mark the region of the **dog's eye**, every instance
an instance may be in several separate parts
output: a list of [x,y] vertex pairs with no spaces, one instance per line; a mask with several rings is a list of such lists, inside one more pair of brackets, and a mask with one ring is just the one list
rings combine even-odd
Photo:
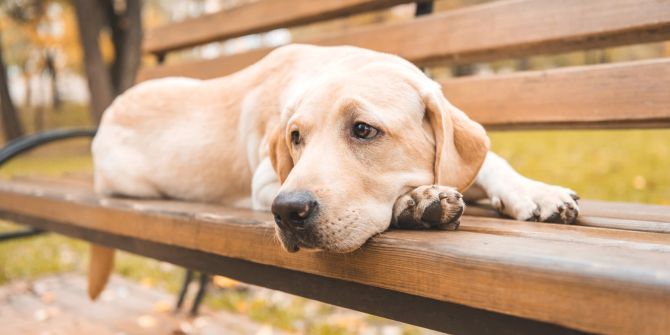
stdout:
[[301,137],[299,131],[295,130],[291,132],[291,140],[294,145],[299,145],[301,141]]
[[375,137],[379,134],[379,130],[365,123],[360,122],[356,122],[358,123],[355,123],[352,129],[352,133],[354,137],[361,139],[371,139]]

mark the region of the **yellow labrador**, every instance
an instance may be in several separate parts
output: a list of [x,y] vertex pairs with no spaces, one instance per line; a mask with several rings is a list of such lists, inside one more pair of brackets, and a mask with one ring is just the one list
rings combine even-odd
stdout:
[[489,140],[483,128],[446,100],[439,85],[412,64],[396,56],[348,46],[328,47],[289,45],[276,50],[254,65],[226,77],[204,81],[184,78],[166,78],[141,83],[118,97],[105,113],[93,145],[96,191],[101,194],[140,197],[162,197],[248,206],[257,209],[273,211],[277,234],[285,250],[294,252],[302,248],[341,252],[354,251],[373,235],[385,231],[391,224],[402,227],[433,227],[455,230],[464,208],[462,193],[470,200],[489,198],[500,211],[515,219],[572,223],[578,214],[575,194],[571,190],[530,180],[518,174],[502,159],[489,151]]

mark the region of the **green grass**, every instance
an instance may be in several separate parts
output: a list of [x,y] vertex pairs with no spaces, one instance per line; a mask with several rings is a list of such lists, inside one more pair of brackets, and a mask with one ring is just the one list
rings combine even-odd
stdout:
[[[517,169],[528,177],[573,188],[584,198],[670,205],[670,130],[651,130],[617,131],[600,131],[500,132],[491,134],[493,149],[508,160]],[[344,322],[327,318],[335,311],[334,307],[315,303],[303,298],[293,297],[285,301],[276,301],[268,298],[267,294],[257,290],[211,290],[206,302],[211,307],[248,315],[253,320],[269,324],[279,328],[307,334],[352,334],[357,332]],[[0,244],[0,284],[13,280],[34,278],[48,274],[74,271],[84,273],[87,260],[87,243],[51,234],[43,236]],[[88,141],[79,140],[62,145],[48,147],[14,161],[0,169],[0,179],[16,175],[58,175],[64,172],[91,172],[91,160],[88,154]],[[115,269],[117,273],[147,285],[176,292],[183,275],[182,269],[164,263],[120,252]],[[52,125],[69,124],[86,121],[84,108],[75,108],[61,113],[62,123],[57,115],[49,121]],[[0,222],[0,232],[18,228],[12,223]],[[369,317],[364,321],[371,324],[388,324],[387,320]],[[402,326],[404,334],[420,334],[418,328]]]
[[565,131],[493,133],[491,137],[494,151],[508,159],[515,168],[528,177],[573,188],[584,198],[670,205],[670,130],[604,130],[600,131]]
[[92,168],[92,164],[90,156],[86,155],[50,156],[47,157],[30,155],[24,158],[18,159],[10,162],[0,170],[0,177],[8,178],[12,176],[40,175],[49,176],[57,176],[63,174],[64,171],[71,172],[90,172]]
[[[82,258],[85,254],[86,246],[84,242],[72,240],[61,236],[49,235],[49,236],[29,238],[0,243],[0,284],[11,280],[40,277],[44,274],[77,271],[83,271],[84,265]],[[0,231],[8,231],[22,228],[0,220]]]

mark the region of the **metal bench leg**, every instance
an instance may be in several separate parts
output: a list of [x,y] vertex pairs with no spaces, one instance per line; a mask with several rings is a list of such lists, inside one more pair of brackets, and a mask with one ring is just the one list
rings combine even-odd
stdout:
[[176,312],[180,310],[184,302],[186,294],[187,294],[188,288],[189,285],[192,280],[194,274],[193,270],[189,269],[187,269],[185,273],[185,276],[179,293],[177,302],[175,308]]
[[0,235],[0,242],[2,242],[20,238],[23,238],[30,237],[45,233],[45,231],[37,229],[24,229],[26,230],[22,230],[2,233]]
[[420,2],[416,4],[415,15],[416,17],[420,16],[430,14],[433,12],[434,5],[434,1],[428,1],[424,2]]
[[201,273],[200,275],[199,284],[199,288],[192,306],[190,313],[194,316],[198,314],[198,311],[206,292],[206,289],[210,279],[209,275],[205,273]]

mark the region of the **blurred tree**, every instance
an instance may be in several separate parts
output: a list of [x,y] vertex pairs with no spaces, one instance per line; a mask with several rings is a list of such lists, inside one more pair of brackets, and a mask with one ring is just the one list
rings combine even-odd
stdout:
[[51,82],[52,100],[52,105],[55,111],[60,106],[61,102],[60,95],[58,91],[57,82],[58,82],[57,77],[58,79],[57,69],[55,63],[55,59],[53,51],[46,50],[44,57],[44,62],[45,64],[44,69],[49,75],[52,78]]
[[7,141],[17,138],[23,135],[24,131],[17,114],[16,108],[10,95],[9,88],[9,83],[7,71],[3,55],[3,49],[1,41],[2,37],[0,32],[0,108],[2,124],[4,136]]
[[[140,63],[142,30],[141,23],[141,7],[140,0],[74,0],[73,4],[75,8],[79,29],[79,33],[84,55],[84,66],[88,81],[91,100],[91,118],[98,124],[105,109],[115,97],[133,84]],[[101,48],[101,36],[109,36],[113,46],[113,60],[111,66],[106,65]]]
[[[24,109],[32,108],[32,87],[31,83],[33,75],[36,69],[44,56],[41,50],[46,48],[45,42],[38,32],[38,28],[45,16],[46,0],[6,0],[3,4],[7,15],[16,23],[23,28],[25,34],[31,45],[30,47],[26,47],[21,54],[21,67],[25,85]],[[36,131],[40,131],[43,127],[44,111],[43,107],[39,105],[33,113],[34,119],[34,127]],[[53,72],[50,72],[52,81],[52,96],[55,97],[58,95],[56,83],[56,73],[54,67]],[[53,100],[55,106],[56,101]]]

